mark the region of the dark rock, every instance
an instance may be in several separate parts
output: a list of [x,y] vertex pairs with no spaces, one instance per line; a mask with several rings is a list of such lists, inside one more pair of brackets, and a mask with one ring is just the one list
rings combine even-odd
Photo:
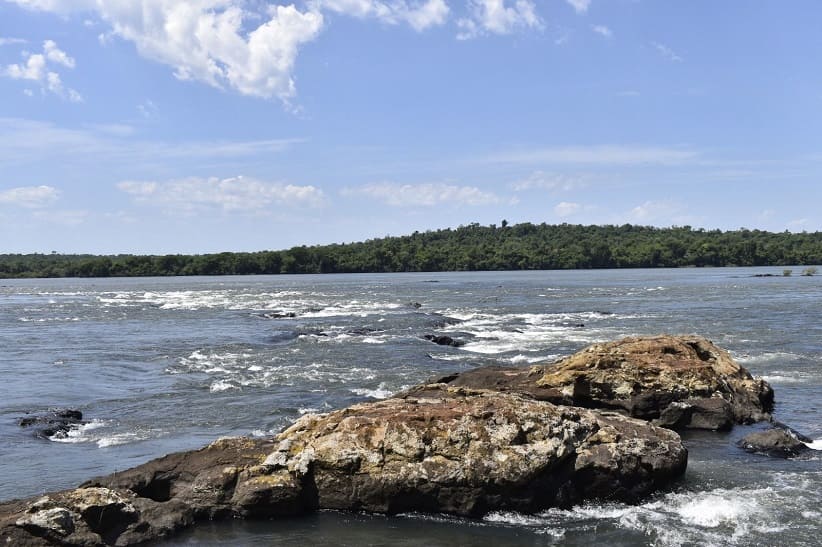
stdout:
[[432,342],[438,345],[446,346],[459,347],[465,345],[465,341],[455,339],[447,335],[429,335],[424,336],[423,338]]
[[41,438],[49,439],[53,437],[65,437],[71,429],[87,423],[83,419],[83,415],[79,410],[71,409],[52,409],[45,413],[36,415],[28,416],[18,419],[18,426],[26,428],[33,428],[34,435]]
[[267,312],[259,314],[259,316],[268,319],[297,318],[297,312]]
[[[752,433],[743,438],[738,442],[738,446],[749,452],[764,454],[774,457],[785,458],[796,457],[809,450],[810,450],[804,443],[793,430],[779,427]],[[806,439],[808,437],[801,436]]]
[[416,309],[418,309],[422,307],[422,304],[418,302],[414,301],[415,302],[409,302],[409,307]]
[[380,329],[369,327],[360,327],[362,328],[357,328],[347,331],[347,334],[355,336],[367,336],[371,334],[379,332],[384,332]]

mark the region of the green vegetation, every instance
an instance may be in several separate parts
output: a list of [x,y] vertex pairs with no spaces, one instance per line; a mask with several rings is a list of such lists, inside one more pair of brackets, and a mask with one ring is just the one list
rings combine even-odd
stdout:
[[[399,237],[387,237],[358,243],[295,247],[287,250],[246,253],[147,256],[125,255],[106,256],[46,254],[0,255],[0,278],[39,277],[83,277],[310,273],[560,269],[743,266],[809,265],[822,263],[822,233],[774,233],[757,230],[709,231],[688,227],[658,228],[632,225],[606,226],[509,224],[504,221],[500,227],[475,224]],[[808,267],[802,275],[813,275],[817,269]]]

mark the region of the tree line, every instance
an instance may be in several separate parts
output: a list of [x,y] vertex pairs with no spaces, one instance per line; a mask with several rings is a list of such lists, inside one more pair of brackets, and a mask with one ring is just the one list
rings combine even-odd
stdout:
[[84,277],[336,273],[567,269],[808,265],[822,263],[822,232],[792,233],[742,229],[730,231],[695,229],[690,226],[663,228],[625,224],[620,226],[551,225],[526,223],[510,225],[504,220],[500,226],[472,224],[452,229],[418,232],[405,236],[380,238],[354,243],[295,247],[281,251],[234,252],[194,255],[124,255],[0,254],[0,278],[53,277]]

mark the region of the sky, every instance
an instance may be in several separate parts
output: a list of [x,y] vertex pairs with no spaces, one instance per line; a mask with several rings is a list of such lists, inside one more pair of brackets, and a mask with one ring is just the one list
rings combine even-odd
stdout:
[[0,253],[196,253],[285,249],[295,245],[341,243],[477,223],[624,224],[801,232],[822,230],[822,2],[807,0],[401,0],[0,0]]

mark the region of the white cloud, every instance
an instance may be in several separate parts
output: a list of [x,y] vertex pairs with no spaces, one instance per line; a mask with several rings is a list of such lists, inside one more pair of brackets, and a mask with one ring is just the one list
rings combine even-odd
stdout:
[[143,118],[148,119],[155,118],[159,113],[159,107],[151,100],[148,99],[143,102],[137,105],[137,109],[140,114]]
[[585,185],[587,177],[581,176],[571,176],[560,174],[552,174],[541,171],[535,171],[526,178],[515,182],[510,185],[513,190],[518,191],[536,190],[537,189],[555,191],[569,191],[581,187]]
[[673,62],[679,62],[683,61],[683,58],[677,54],[670,48],[662,43],[656,42],[651,42],[651,45],[655,48],[657,52],[665,58]]
[[24,63],[18,64],[11,64],[1,71],[0,74],[12,79],[32,81],[39,83],[43,92],[49,92],[72,102],[82,102],[82,97],[76,90],[69,88],[64,88],[60,74],[53,70],[49,70],[49,64],[55,64],[71,69],[75,67],[75,60],[57,46],[53,40],[46,40],[43,44],[43,53],[37,53],[23,52]]
[[360,18],[374,18],[389,24],[406,24],[419,31],[446,22],[450,10],[445,0],[310,0],[302,12],[297,6],[239,0],[83,0],[72,2],[53,0],[9,0],[27,8],[60,13],[75,11],[93,11],[111,30],[99,34],[100,42],[105,45],[115,36],[134,43],[140,55],[172,67],[177,78],[202,82],[217,88],[233,90],[243,95],[265,98],[278,98],[287,104],[297,94],[293,72],[300,47],[316,38],[324,27],[323,11],[331,11]]
[[44,53],[47,59],[52,62],[73,69],[75,66],[75,60],[65,52],[59,49],[54,41],[50,40],[46,40],[43,47]]
[[531,164],[535,163],[554,164],[622,165],[663,164],[663,165],[680,164],[696,158],[698,154],[692,150],[676,148],[612,145],[601,145],[599,146],[570,146],[552,147],[540,149],[508,152],[490,156],[484,160],[493,163],[516,163]]
[[395,24],[406,23],[416,30],[421,31],[431,27],[444,24],[448,17],[450,10],[445,0],[418,0],[414,1],[402,0],[383,1],[373,0],[314,0],[313,4],[316,10],[327,10],[358,18],[373,18],[388,24]]
[[191,178],[166,182],[123,181],[117,185],[120,190],[132,196],[137,203],[160,207],[171,213],[193,213],[199,211],[218,209],[227,212],[260,212],[273,206],[306,207],[314,207],[322,205],[325,200],[323,192],[314,186],[299,186],[288,184],[265,182],[242,176],[223,179],[215,177],[207,178]]
[[50,186],[43,185],[39,186],[32,186],[11,188],[0,192],[0,204],[6,204],[29,208],[38,208],[48,206],[57,200],[59,196],[59,191],[55,188]]
[[521,29],[543,29],[543,22],[537,11],[533,0],[511,0],[510,5],[508,0],[468,0],[469,17],[459,19],[457,23],[459,30],[457,38],[461,40],[466,40],[485,34],[507,35]]
[[669,200],[661,201],[655,201],[649,200],[633,208],[628,215],[632,222],[644,222],[665,221],[669,224],[673,224],[672,220],[681,217],[682,210],[681,206]]
[[64,0],[8,0],[26,8],[57,13],[64,14],[76,11],[92,9],[96,5],[96,0],[72,0],[68,1]]
[[586,13],[590,6],[591,0],[566,0],[569,5],[572,6],[576,13],[581,14]]
[[9,37],[0,37],[0,46],[19,44],[24,44],[28,42],[24,39]]
[[21,163],[41,161],[43,157],[58,158],[65,162],[90,161],[97,163],[104,160],[124,165],[140,165],[148,162],[155,163],[167,160],[240,158],[281,152],[304,140],[296,138],[268,139],[249,141],[195,141],[171,143],[162,141],[139,140],[128,138],[128,126],[116,125],[94,125],[79,129],[68,129],[44,122],[12,118],[0,118],[0,166],[4,163]]
[[592,31],[606,38],[610,38],[613,36],[613,32],[607,26],[601,25],[592,25],[591,28]]
[[571,216],[579,211],[582,207],[579,203],[569,202],[564,202],[564,201],[557,204],[554,208],[554,213],[559,217],[563,218]]
[[407,206],[468,205],[473,206],[495,204],[500,202],[500,198],[492,193],[486,192],[476,187],[451,185],[442,183],[408,184],[403,185],[395,183],[386,182],[361,186],[357,188],[344,190],[342,195],[363,195],[382,202],[392,206]]
[[[268,5],[263,13],[244,9],[249,3],[236,0],[107,0],[68,2],[53,0],[11,0],[26,7],[60,13],[93,9],[112,29],[113,34],[134,43],[141,55],[174,68],[175,76],[183,80],[197,80],[219,88],[231,88],[242,94],[266,98],[276,97],[286,101],[295,95],[295,84],[292,74],[299,47],[315,38],[323,26],[322,14],[315,11],[301,11],[293,5]],[[249,32],[247,27],[260,18],[264,20]]]

